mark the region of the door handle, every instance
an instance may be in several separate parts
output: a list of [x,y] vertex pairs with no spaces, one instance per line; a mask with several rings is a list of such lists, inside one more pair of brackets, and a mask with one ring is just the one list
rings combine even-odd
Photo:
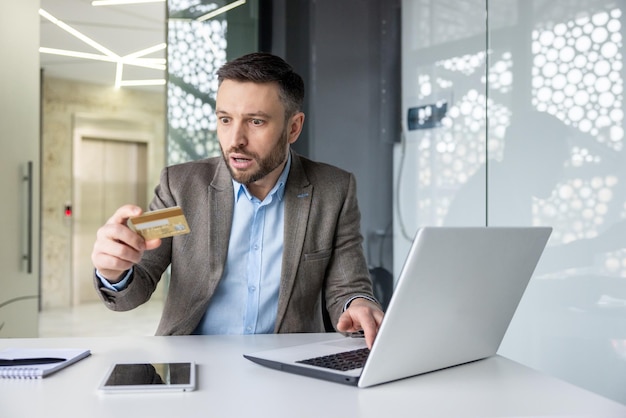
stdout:
[[27,272],[28,274],[32,273],[32,259],[33,254],[32,250],[33,222],[33,162],[28,160],[26,167],[26,172],[23,177],[23,180],[26,184],[26,192],[27,196],[26,203],[27,206],[26,211],[26,253],[21,257],[26,263]]

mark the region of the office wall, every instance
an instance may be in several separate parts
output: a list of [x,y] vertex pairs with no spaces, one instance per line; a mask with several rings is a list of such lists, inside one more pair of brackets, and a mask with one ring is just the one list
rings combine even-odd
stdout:
[[[404,141],[395,148],[395,182],[398,188],[394,234],[395,266],[401,265],[416,228],[422,225],[550,225],[555,229],[499,351],[503,355],[626,404],[626,276],[625,195],[623,73],[624,2],[611,1],[505,2],[485,1],[404,1],[403,8],[403,91]],[[421,109],[423,118],[408,120],[409,108]],[[421,106],[433,105],[429,113]]]

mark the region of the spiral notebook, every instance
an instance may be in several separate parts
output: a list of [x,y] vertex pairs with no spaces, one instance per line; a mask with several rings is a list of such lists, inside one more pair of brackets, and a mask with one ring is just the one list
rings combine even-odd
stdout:
[[7,348],[0,351],[0,378],[31,379],[43,378],[64,368],[90,355],[92,353],[87,349],[67,348],[63,349],[41,348]]

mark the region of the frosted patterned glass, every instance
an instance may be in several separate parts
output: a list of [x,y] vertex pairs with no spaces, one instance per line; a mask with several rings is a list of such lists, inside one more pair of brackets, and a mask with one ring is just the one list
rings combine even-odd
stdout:
[[394,271],[398,272],[415,229],[422,225],[551,225],[555,230],[500,349],[500,354],[626,404],[626,166],[624,162],[623,32],[624,2],[567,0],[551,1],[403,1],[403,118],[412,107],[446,101],[448,111],[436,128],[410,130],[404,125],[404,141],[395,149]]
[[[212,1],[202,0],[168,0],[168,50],[167,117],[168,121],[167,154],[168,165],[220,155],[220,149],[216,134],[215,98],[218,86],[215,73],[227,60],[228,52],[234,48],[228,44],[229,30],[237,31],[238,25],[231,25],[234,29],[229,28],[229,22],[234,13],[250,16],[251,21],[255,21],[256,1],[249,1],[232,12],[223,13],[211,19],[202,21],[194,20],[198,17],[215,10],[229,3],[221,0]],[[248,45],[235,45],[237,49],[247,49],[249,53],[257,48],[255,37],[248,37]]]

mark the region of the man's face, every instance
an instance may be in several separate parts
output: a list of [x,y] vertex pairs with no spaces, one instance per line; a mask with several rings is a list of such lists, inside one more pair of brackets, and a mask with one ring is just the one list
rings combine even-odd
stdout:
[[224,159],[234,179],[239,182],[248,185],[261,182],[271,189],[279,176],[287,157],[289,144],[295,141],[300,132],[302,120],[294,127],[294,116],[285,122],[285,109],[279,98],[277,83],[238,82],[224,79],[218,90],[216,101],[216,112],[218,120],[217,132]]

